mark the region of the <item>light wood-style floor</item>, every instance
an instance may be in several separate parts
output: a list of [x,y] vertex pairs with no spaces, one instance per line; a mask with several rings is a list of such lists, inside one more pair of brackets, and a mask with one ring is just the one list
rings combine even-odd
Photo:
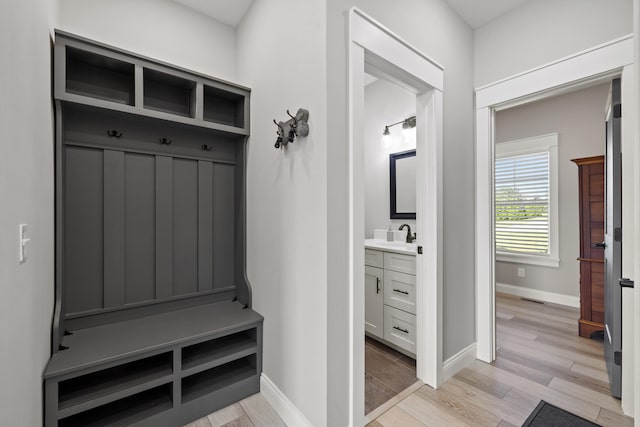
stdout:
[[189,424],[184,427],[286,427],[286,425],[260,393],[258,393],[239,402],[222,409],[199,420]]
[[622,415],[620,401],[610,396],[602,343],[579,337],[577,329],[578,309],[553,304],[529,302],[516,297],[499,294],[497,298],[497,360],[491,365],[476,361],[436,390],[424,385],[370,423],[371,427],[390,426],[495,426],[504,427],[521,425],[541,399],[606,427],[633,426],[633,419]]
[[[578,309],[551,304],[539,304],[500,294],[497,297],[497,360],[491,365],[476,361],[435,390],[427,386],[414,386],[397,396],[394,406],[380,414],[375,410],[376,418],[368,425],[373,427],[452,426],[484,426],[501,427],[520,426],[541,399],[606,427],[633,427],[633,419],[622,415],[620,401],[610,396],[606,369],[603,357],[602,343],[579,337],[577,329]],[[203,427],[286,426],[260,394],[257,394],[187,426]]]

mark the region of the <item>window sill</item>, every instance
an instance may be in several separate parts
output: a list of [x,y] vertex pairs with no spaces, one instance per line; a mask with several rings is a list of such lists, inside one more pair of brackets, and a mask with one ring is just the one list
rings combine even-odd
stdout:
[[516,254],[504,253],[496,252],[496,261],[502,262],[506,262],[550,267],[559,268],[559,264],[560,262],[559,258],[555,258],[547,256],[524,255]]

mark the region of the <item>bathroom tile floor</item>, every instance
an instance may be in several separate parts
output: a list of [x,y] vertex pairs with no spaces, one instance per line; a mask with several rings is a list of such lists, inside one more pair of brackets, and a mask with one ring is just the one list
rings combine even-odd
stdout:
[[369,337],[365,337],[365,415],[369,413],[416,382],[416,367],[415,360]]

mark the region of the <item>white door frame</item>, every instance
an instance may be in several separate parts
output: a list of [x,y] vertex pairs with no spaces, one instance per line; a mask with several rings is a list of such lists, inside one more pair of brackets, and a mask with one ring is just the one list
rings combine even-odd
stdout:
[[566,92],[601,81],[607,81],[616,75],[621,75],[625,69],[633,63],[633,35],[629,35],[568,57],[480,88],[476,89],[476,233],[475,242],[476,264],[476,326],[477,358],[488,363],[495,359],[495,280],[494,267],[495,263],[494,220],[494,115],[496,111]]
[[417,323],[417,378],[436,389],[442,381],[442,267],[443,263],[442,228],[443,149],[442,126],[443,67],[416,49],[379,23],[355,7],[348,13],[348,106],[349,184],[350,321],[350,425],[359,426],[364,424],[364,209],[364,81],[365,66],[382,72],[390,79],[416,92],[417,129],[416,133],[417,169],[417,215],[418,243],[423,249],[423,255],[417,255],[417,274],[422,283],[417,289],[416,319]]

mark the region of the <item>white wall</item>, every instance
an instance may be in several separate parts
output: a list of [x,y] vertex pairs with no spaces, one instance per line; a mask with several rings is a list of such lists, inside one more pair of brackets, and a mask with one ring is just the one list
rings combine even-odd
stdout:
[[[54,0],[27,0],[18,2],[0,2],[0,54],[3,59],[0,69],[0,127],[4,135],[0,150],[0,334],[2,341],[0,348],[0,424],[10,426],[39,426],[42,421],[42,373],[50,355],[50,339],[53,304],[54,280],[53,223],[54,219],[53,152],[53,115],[51,95],[51,52],[50,35],[54,24],[57,5]],[[28,223],[28,259],[23,265],[18,263],[18,227],[20,223]]]
[[[326,192],[327,170],[326,113],[325,2],[286,0],[256,0],[238,27],[238,74],[240,82],[252,88],[251,107],[251,133],[248,158],[248,215],[247,219],[248,277],[252,286],[254,309],[264,316],[264,372],[314,426],[326,426],[327,326],[327,213]],[[283,149],[275,149],[276,128],[271,119],[285,120],[287,108],[293,112],[302,107],[310,111],[310,134]]]
[[329,424],[337,426],[345,424],[348,405],[348,337],[343,326],[348,323],[349,304],[348,191],[347,178],[348,172],[346,92],[345,14],[353,5],[358,7],[444,66],[444,234],[446,238],[444,244],[444,360],[475,341],[474,215],[473,68],[473,34],[471,28],[442,0],[402,0],[391,3],[381,0],[329,0],[327,12],[327,39],[328,119],[328,206],[329,210],[328,305],[332,308],[328,326],[329,382],[328,386]]
[[[604,137],[605,107],[609,89],[609,83],[497,112],[495,122],[495,139],[497,143],[532,137],[552,133],[558,133],[559,244],[560,268],[537,266],[506,262],[496,262],[496,282],[510,284],[516,286],[579,297],[579,262],[575,260],[579,255],[579,227],[578,168],[570,159],[600,155],[604,154]],[[516,275],[518,267],[525,267],[526,275],[523,279]]]
[[66,31],[188,69],[233,82],[236,76],[236,38],[234,28],[196,12],[186,7],[168,0],[60,0],[61,4],[59,28]]
[[625,35],[632,33],[632,0],[531,0],[475,30],[475,86],[478,87],[562,58]]
[[390,195],[389,154],[409,150],[416,148],[415,128],[405,133],[400,124],[389,129],[391,134],[388,138],[388,142],[382,143],[382,132],[385,126],[402,120],[415,115],[416,109],[416,96],[397,85],[385,80],[380,79],[370,84],[365,87],[365,112],[364,123],[365,147],[364,152],[365,160],[364,164],[365,174],[365,238],[373,238],[373,229],[387,229],[391,224],[395,230],[402,224],[406,223],[410,225],[412,233],[417,232],[415,228],[416,220],[404,220],[390,219]]

